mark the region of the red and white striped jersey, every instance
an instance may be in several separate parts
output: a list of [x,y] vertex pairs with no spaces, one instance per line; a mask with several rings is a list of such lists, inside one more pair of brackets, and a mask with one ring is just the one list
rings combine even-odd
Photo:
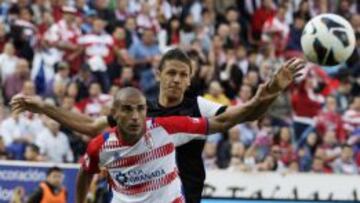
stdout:
[[146,125],[147,129],[145,134],[138,142],[133,145],[128,145],[123,142],[121,134],[115,129],[98,136],[90,142],[82,164],[84,171],[91,173],[96,173],[100,170],[107,170],[109,177],[108,181],[114,193],[112,202],[122,202],[141,203],[145,202],[168,203],[180,203],[185,202],[182,193],[182,187],[175,159],[175,147],[197,138],[202,138],[207,132],[208,124],[206,118],[194,118],[179,116],[173,116],[171,117],[162,117],[147,120]]
[[95,56],[99,56],[103,58],[106,63],[107,64],[111,62],[112,58],[112,54],[114,43],[112,36],[104,32],[104,33],[99,34],[91,33],[84,35],[78,39],[77,43],[84,46],[85,48],[85,55],[89,58],[91,58]]
[[57,23],[51,26],[49,30],[45,33],[44,37],[48,42],[53,43],[61,42],[66,42],[75,44],[77,40],[77,38],[81,36],[81,31],[80,29],[75,23],[70,26],[64,21],[66,20],[62,20]]

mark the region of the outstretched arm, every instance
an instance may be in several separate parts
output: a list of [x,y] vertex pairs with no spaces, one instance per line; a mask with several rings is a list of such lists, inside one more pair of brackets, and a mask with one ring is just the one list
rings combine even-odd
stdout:
[[209,133],[226,131],[226,130],[239,123],[255,120],[261,117],[265,113],[272,103],[282,91],[286,89],[293,81],[293,80],[302,75],[298,72],[305,67],[305,61],[298,59],[293,59],[286,62],[276,73],[272,79],[264,84],[260,85],[257,91],[255,96],[248,102],[241,106],[233,107],[220,115],[209,119]]
[[19,113],[23,111],[30,111],[36,113],[42,113],[57,121],[62,125],[68,128],[86,135],[93,137],[97,135],[108,126],[107,118],[105,116],[98,119],[94,119],[90,117],[83,114],[72,112],[59,107],[54,106],[46,103],[39,98],[34,96],[16,95],[18,96],[13,97],[11,103],[12,110],[16,113]]

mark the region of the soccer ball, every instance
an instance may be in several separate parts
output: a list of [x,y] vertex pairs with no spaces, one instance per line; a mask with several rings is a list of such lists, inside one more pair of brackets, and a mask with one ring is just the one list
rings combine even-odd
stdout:
[[355,46],[355,36],[354,31],[351,26],[349,22],[342,17],[334,14],[323,14],[313,18],[306,24],[301,37],[301,44],[305,57],[311,62],[324,66],[333,66],[345,62],[352,54],[354,50]]

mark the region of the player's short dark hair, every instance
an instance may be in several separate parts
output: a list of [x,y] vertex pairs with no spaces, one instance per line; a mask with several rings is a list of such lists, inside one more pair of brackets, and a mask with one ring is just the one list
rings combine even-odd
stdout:
[[56,166],[49,168],[46,173],[48,177],[51,173],[55,172],[59,172],[61,173],[64,171],[62,169]]
[[192,68],[191,61],[190,57],[183,51],[181,49],[175,48],[166,52],[162,57],[159,64],[158,68],[160,72],[163,70],[165,62],[168,61],[174,60],[182,62],[189,66],[190,70],[190,72],[192,72]]

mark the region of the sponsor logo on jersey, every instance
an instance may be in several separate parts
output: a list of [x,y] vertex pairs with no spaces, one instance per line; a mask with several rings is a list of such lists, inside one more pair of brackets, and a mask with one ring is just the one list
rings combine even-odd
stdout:
[[132,170],[125,173],[120,172],[116,172],[115,178],[118,183],[123,186],[128,186],[137,184],[149,181],[155,179],[159,178],[164,175],[166,174],[164,169],[160,169],[147,173],[140,169],[141,170]]

